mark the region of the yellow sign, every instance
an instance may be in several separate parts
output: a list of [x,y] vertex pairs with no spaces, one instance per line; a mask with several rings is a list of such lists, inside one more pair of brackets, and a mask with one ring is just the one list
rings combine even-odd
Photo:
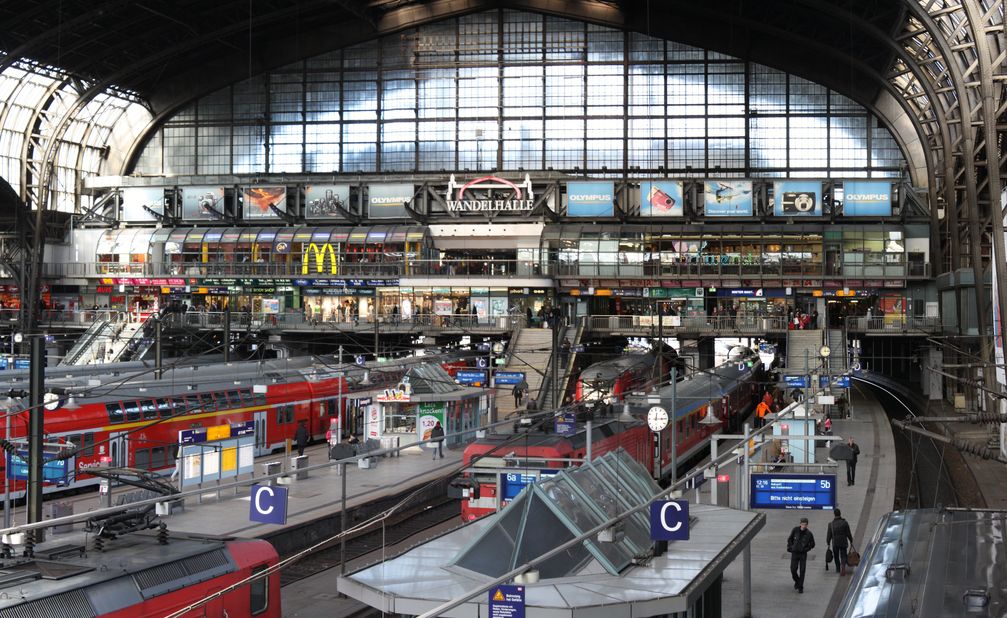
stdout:
[[323,274],[325,270],[325,255],[328,254],[331,265],[331,275],[337,275],[337,262],[335,249],[328,243],[320,245],[311,242],[302,254],[302,275],[308,274],[310,269],[310,257],[313,253],[316,269],[318,274]]
[[218,426],[212,426],[207,428],[207,441],[212,441],[226,439],[230,437],[231,433],[230,425],[220,425]]
[[230,447],[222,450],[221,470],[226,471],[232,471],[237,469],[237,447]]
[[503,594],[501,590],[499,588],[494,595],[492,600],[496,602],[500,601],[504,601],[505,599]]

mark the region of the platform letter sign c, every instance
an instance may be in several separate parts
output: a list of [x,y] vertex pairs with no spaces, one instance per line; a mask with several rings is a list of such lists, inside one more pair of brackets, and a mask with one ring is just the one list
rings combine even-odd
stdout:
[[651,504],[651,540],[689,540],[689,513],[688,502],[683,500],[675,500],[673,501],[656,501]]
[[250,520],[254,522],[277,524],[282,525],[286,523],[286,518],[288,491],[285,487],[262,485],[253,485],[251,491]]

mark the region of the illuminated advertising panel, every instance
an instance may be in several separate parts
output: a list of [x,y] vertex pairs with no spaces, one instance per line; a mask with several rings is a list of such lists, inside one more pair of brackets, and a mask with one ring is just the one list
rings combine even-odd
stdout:
[[753,186],[751,181],[717,180],[712,180],[704,182],[704,206],[706,216],[753,216],[753,205],[752,194]]
[[822,204],[822,181],[781,181],[774,183],[774,215],[779,216],[819,216],[823,215]]
[[644,217],[684,217],[683,182],[679,181],[655,181],[640,182],[641,199],[640,215]]

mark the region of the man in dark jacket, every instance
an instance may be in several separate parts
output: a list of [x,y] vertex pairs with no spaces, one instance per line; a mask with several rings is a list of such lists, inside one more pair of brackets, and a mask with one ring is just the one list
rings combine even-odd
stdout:
[[855,479],[856,467],[860,450],[859,446],[856,444],[851,435],[848,439],[848,445],[852,452],[852,458],[846,460],[848,486],[855,485]]
[[294,436],[294,441],[298,452],[298,456],[302,456],[310,437],[306,425],[305,421],[300,421]]
[[832,546],[833,551],[833,555],[836,566],[836,571],[842,576],[846,575],[847,555],[848,546],[853,545],[853,539],[849,523],[841,516],[841,512],[838,508],[834,510],[834,520],[829,524],[827,535],[827,544]]
[[430,437],[434,446],[433,459],[442,458],[444,457],[442,448],[445,432],[439,420],[431,431]]
[[801,518],[799,526],[794,528],[787,539],[787,550],[791,555],[791,563],[790,567],[795,589],[802,594],[806,568],[807,553],[816,546],[813,534],[808,528],[808,518]]

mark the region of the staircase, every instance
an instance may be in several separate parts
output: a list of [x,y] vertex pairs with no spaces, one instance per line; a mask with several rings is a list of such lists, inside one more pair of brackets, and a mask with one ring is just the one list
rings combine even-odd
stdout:
[[[569,353],[566,367],[559,366],[558,375],[560,384],[558,390],[553,388],[551,384],[551,366],[547,382],[548,387],[541,400],[540,409],[556,409],[562,404],[562,400],[568,389],[571,376],[576,365],[578,354],[574,351],[582,339],[586,324],[586,320],[582,320],[576,328],[567,326],[562,332],[560,340],[561,346],[564,339],[569,343]],[[558,392],[560,401],[555,401],[554,397]],[[555,360],[560,361],[562,355]]]
[[848,345],[844,331],[836,329],[831,329],[827,331],[827,339],[831,352],[829,358],[829,366],[832,374],[844,373],[847,369],[848,361]]
[[820,363],[819,351],[823,342],[823,330],[818,329],[814,330],[794,330],[788,331],[787,344],[787,351],[786,372],[793,375],[803,373],[807,369],[814,371]]
[[123,357],[128,351],[131,357],[129,360],[141,358],[141,352],[146,352],[152,342],[144,341],[144,327],[149,321],[149,317],[140,322],[127,319],[130,314],[122,314],[111,321],[96,322],[77,342],[60,364],[76,366],[124,361]]
[[[504,371],[524,372],[528,388],[528,396],[525,401],[533,398],[538,402],[542,402],[541,388],[545,372],[548,371],[552,345],[552,330],[539,328],[524,328],[519,330],[512,340],[506,365],[499,370]],[[519,409],[515,407],[513,393],[505,387],[497,390],[497,407],[498,419],[502,420],[512,415]]]
[[110,339],[113,327],[106,317],[100,317],[85,331],[60,362],[60,366],[93,364],[99,355],[104,356],[105,352],[105,342]]

